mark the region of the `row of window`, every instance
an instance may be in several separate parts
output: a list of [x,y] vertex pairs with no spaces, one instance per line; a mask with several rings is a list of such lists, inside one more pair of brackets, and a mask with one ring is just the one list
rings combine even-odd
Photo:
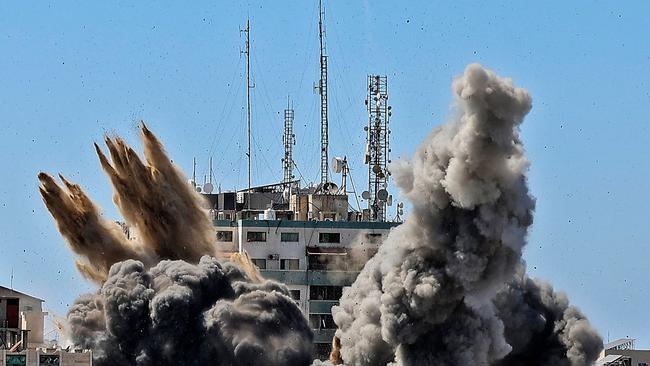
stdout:
[[[247,242],[267,242],[267,232],[248,231],[246,237]],[[319,243],[340,243],[340,233],[319,233]],[[280,236],[280,242],[299,242],[299,233],[295,232],[282,232]],[[233,242],[233,231],[217,231],[216,238],[218,242]],[[377,235],[381,236],[381,234],[371,234],[373,235]]]
[[[299,259],[280,259],[280,270],[299,270]],[[267,259],[261,258],[254,258],[250,260],[259,268],[263,270],[267,269]]]

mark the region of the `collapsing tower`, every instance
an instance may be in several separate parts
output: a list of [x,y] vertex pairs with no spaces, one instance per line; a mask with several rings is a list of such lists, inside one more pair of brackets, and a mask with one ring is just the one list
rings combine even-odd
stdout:
[[287,106],[287,107],[284,111],[284,132],[283,136],[284,156],[282,160],[283,166],[283,184],[288,185],[292,182],[294,177],[293,172],[293,167],[294,163],[292,157],[293,147],[295,144],[295,137],[293,130],[294,111],[289,100]]
[[386,206],[392,204],[392,197],[388,192],[388,179],[390,174],[386,165],[390,163],[389,156],[390,151],[389,142],[390,131],[388,127],[391,114],[391,108],[388,104],[387,76],[368,75],[368,95],[366,101],[369,116],[368,125],[364,129],[367,133],[367,143],[365,157],[365,162],[368,166],[368,191],[363,192],[363,198],[368,201],[369,217],[372,221],[386,221]]

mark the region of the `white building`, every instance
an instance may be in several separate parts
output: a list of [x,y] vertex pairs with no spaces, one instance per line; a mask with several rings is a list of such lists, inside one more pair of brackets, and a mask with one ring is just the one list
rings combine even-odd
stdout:
[[634,345],[635,339],[624,338],[605,344],[600,356],[596,363],[597,366],[648,366],[650,363],[650,350],[637,350]]
[[247,253],[264,278],[276,280],[287,285],[293,297],[308,319],[314,333],[315,349],[317,356],[325,357],[329,352],[336,327],[331,314],[332,306],[337,305],[344,287],[351,285],[368,259],[376,253],[380,244],[392,228],[397,226],[400,222],[373,221],[363,220],[363,214],[348,212],[347,195],[321,194],[302,191],[283,201],[281,195],[265,189],[250,193],[252,203],[248,209],[247,199],[250,194],[221,193],[207,196],[210,202],[218,250],[223,253]]

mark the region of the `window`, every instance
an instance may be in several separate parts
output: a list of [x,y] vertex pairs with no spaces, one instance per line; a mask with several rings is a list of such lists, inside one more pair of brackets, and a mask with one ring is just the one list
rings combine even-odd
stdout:
[[290,295],[293,300],[299,301],[301,297],[300,294],[300,290],[290,290]]
[[318,300],[337,301],[341,298],[342,294],[342,286],[310,286],[310,300]]
[[381,242],[382,238],[382,234],[378,233],[366,233],[366,239],[367,243],[376,244],[382,243]]
[[319,242],[322,243],[340,243],[340,233],[319,233]]
[[39,354],[39,365],[42,366],[58,366],[60,363],[59,355],[45,355],[41,354],[40,356]]
[[280,262],[280,269],[283,270],[299,270],[299,259],[281,259]]
[[217,231],[216,237],[218,242],[232,242],[233,240],[233,232],[231,231]]
[[332,314],[310,314],[309,319],[310,325],[312,329],[336,329],[336,325],[333,320]]
[[263,270],[266,269],[266,259],[251,259],[251,260],[255,266],[259,267],[258,268]]
[[298,242],[299,240],[299,234],[294,232],[282,232],[281,235],[281,242]]
[[258,232],[251,231],[247,232],[247,241],[250,242],[266,242],[267,238],[266,232]]

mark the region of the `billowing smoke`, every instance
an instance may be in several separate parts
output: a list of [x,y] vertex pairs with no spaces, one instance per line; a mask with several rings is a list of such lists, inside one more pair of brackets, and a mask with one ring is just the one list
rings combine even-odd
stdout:
[[245,272],[228,263],[222,265],[214,257],[204,256],[197,265],[179,260],[164,260],[148,270],[140,261],[130,260],[120,262],[112,266],[107,279],[98,292],[80,297],[69,311],[68,321],[75,345],[95,350],[95,364],[102,365],[305,365],[311,363],[312,339],[311,331],[300,310],[289,296],[287,289],[282,285],[274,282],[252,283]]
[[105,137],[112,164],[96,143],[95,148],[102,167],[108,176],[114,188],[113,200],[120,212],[135,234],[137,241],[129,240],[118,225],[103,218],[97,207],[78,185],[71,183],[60,175],[65,188],[58,186],[53,178],[44,173],[39,174],[41,194],[60,231],[73,251],[81,257],[76,266],[87,278],[100,282],[104,281],[112,264],[127,259],[138,259],[151,266],[162,259],[179,259],[197,263],[202,256],[215,254],[213,229],[207,212],[201,208],[202,198],[190,186],[181,172],[172,164],[159,140],[142,123],[141,134],[146,162],[142,161],[135,151],[120,138]]
[[206,211],[202,207],[201,199],[167,157],[161,144],[143,124],[141,129],[146,163],[120,138],[106,138],[111,162],[95,144],[100,161],[114,188],[114,201],[128,224],[135,232],[135,240],[128,239],[119,225],[103,218],[98,209],[81,188],[61,177],[64,186],[59,186],[50,175],[39,173],[41,194],[60,231],[73,251],[79,256],[77,267],[88,278],[101,285],[97,292],[80,296],[70,309],[67,318],[69,335],[75,346],[94,349],[95,365],[307,365],[311,362],[312,334],[305,318],[284,285],[262,279],[245,255],[236,256],[232,262],[218,262],[213,242],[214,231]]
[[[528,191],[526,176],[528,164],[519,135],[519,125],[532,106],[528,93],[478,65],[471,65],[453,82],[457,114],[450,123],[434,130],[419,148],[411,161],[396,162],[390,169],[405,198],[412,202],[412,213],[403,224],[394,229],[332,312],[338,328],[331,362],[352,365],[462,365],[529,366],[533,365],[590,366],[602,347],[602,340],[582,314],[548,284],[526,277],[522,255],[535,204]],[[96,365],[308,365],[311,361],[312,335],[306,320],[289,296],[286,286],[262,279],[243,253],[231,262],[216,260],[213,228],[198,196],[166,155],[160,142],[142,125],[145,162],[121,138],[106,138],[110,159],[96,146],[102,166],[114,188],[114,201],[128,225],[135,231],[136,240],[128,239],[117,224],[102,218],[99,209],[78,186],[61,177],[61,186],[48,174],[40,173],[41,193],[63,236],[79,258],[76,265],[85,276],[101,285],[96,293],[80,296],[68,312],[70,337],[75,345],[94,349]]]
[[452,88],[456,98],[456,115],[450,123],[435,129],[418,149],[413,159],[392,164],[392,172],[405,197],[413,203],[412,212],[403,224],[393,230],[350,288],[345,290],[339,306],[333,309],[342,360],[349,365],[505,365],[591,365],[602,347],[602,340],[579,311],[569,305],[565,295],[554,293],[550,286],[527,278],[521,256],[535,204],[528,191],[526,176],[528,164],[519,135],[519,125],[532,106],[527,92],[479,65],[468,65],[463,75],[454,81]]

